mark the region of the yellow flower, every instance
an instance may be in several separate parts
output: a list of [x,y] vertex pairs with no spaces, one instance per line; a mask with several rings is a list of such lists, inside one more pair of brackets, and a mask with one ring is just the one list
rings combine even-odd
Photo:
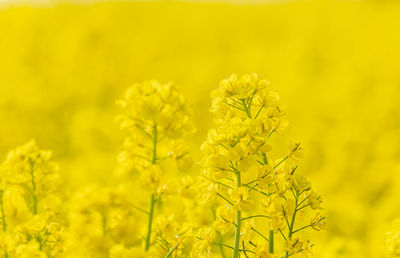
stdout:
[[162,183],[162,180],[163,172],[159,166],[153,165],[148,166],[150,167],[145,168],[142,172],[140,179],[140,182],[143,188],[150,192],[154,193],[158,190]]
[[325,217],[321,216],[320,213],[317,213],[311,220],[310,224],[311,226],[314,230],[319,231],[325,229],[326,225]]
[[244,187],[239,187],[237,188],[236,188],[231,191],[231,198],[233,202],[235,210],[236,209],[242,211],[248,211],[252,208],[254,203],[252,199],[250,198],[248,189]]
[[25,244],[20,245],[16,248],[16,252],[17,257],[26,258],[46,258],[48,257],[45,253],[40,250],[40,246],[39,243],[34,240],[32,240]]
[[268,165],[263,165],[265,166],[260,167],[258,171],[257,178],[257,183],[259,188],[263,190],[264,190],[268,189],[271,184],[276,180],[275,176],[275,172],[272,166]]
[[296,173],[293,176],[293,185],[295,189],[299,192],[302,192],[310,190],[311,186],[311,181],[306,177],[300,174]]
[[190,176],[185,176],[180,180],[179,189],[178,191],[180,195],[186,198],[192,199],[193,198],[196,196],[198,189],[197,190],[196,180],[194,179]]
[[312,256],[311,247],[314,245],[307,240],[302,240],[297,237],[296,238],[290,239],[288,239],[285,243],[285,250],[291,255],[299,254],[301,257],[308,257]]
[[223,234],[227,233],[228,231],[232,229],[232,227],[234,224],[234,218],[235,214],[234,213],[235,211],[230,207],[226,205],[221,205],[223,206],[219,206],[216,210],[216,218],[213,224],[213,225],[215,229]]
[[5,182],[11,185],[19,185],[23,194],[25,199],[28,200],[27,204],[29,205],[32,213],[37,215],[39,202],[46,196],[56,191],[60,183],[58,172],[58,165],[54,162],[51,161],[51,151],[41,150],[37,147],[35,141],[33,140],[9,152],[6,160],[3,165],[2,171]]
[[253,228],[255,228],[255,223],[254,219],[247,219],[242,223],[241,232],[241,240],[247,243],[251,240],[254,234]]
[[216,237],[216,234],[214,229],[210,227],[205,227],[203,228],[199,228],[199,229],[195,235],[195,240],[196,238],[195,244],[193,248],[192,253],[199,256],[193,256],[196,257],[211,257],[211,247],[212,243]]
[[308,194],[308,201],[311,208],[315,210],[320,209],[321,209],[322,198],[320,194],[314,191],[313,191]]
[[289,157],[296,161],[301,160],[304,156],[304,151],[302,147],[301,148],[300,143],[292,143],[289,148]]

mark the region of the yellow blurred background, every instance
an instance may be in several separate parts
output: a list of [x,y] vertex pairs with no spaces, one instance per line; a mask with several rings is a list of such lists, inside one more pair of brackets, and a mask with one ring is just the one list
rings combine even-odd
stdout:
[[89,184],[104,184],[113,182],[117,154],[124,135],[114,121],[119,112],[115,102],[132,83],[150,79],[175,82],[191,102],[198,131],[190,143],[196,160],[200,160],[199,148],[213,122],[208,110],[211,90],[217,87],[219,81],[233,73],[257,72],[270,81],[285,105],[290,125],[285,137],[302,142],[307,154],[302,169],[312,180],[315,187],[323,194],[329,229],[316,240],[315,257],[383,257],[382,248],[386,232],[391,221],[400,215],[400,62],[400,1],[297,1],[258,5],[233,5],[225,3],[162,2],[108,2],[85,4],[56,3],[49,6],[3,6],[0,11],[0,154],[4,159],[8,150],[33,138],[43,147],[54,150],[56,160],[60,161],[63,175],[68,186],[73,190]]

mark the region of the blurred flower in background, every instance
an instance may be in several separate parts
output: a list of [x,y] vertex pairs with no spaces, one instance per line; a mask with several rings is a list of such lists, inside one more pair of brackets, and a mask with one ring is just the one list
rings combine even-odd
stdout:
[[[115,121],[120,109],[114,104],[132,83],[155,79],[165,82],[174,81],[191,105],[197,132],[187,141],[196,166],[188,173],[194,176],[200,174],[200,146],[214,122],[208,112],[210,105],[210,91],[217,87],[219,81],[233,73],[257,72],[273,83],[285,108],[290,125],[285,135],[286,139],[301,140],[305,155],[300,172],[312,178],[313,183],[323,196],[328,229],[315,238],[315,257],[383,257],[386,233],[394,219],[400,216],[400,84],[400,1],[341,1],[326,0],[321,1],[255,1],[257,5],[204,1],[158,1],[100,2],[52,1],[50,5],[7,3],[0,7],[0,151],[4,161],[8,151],[34,138],[46,149],[52,149],[54,158],[60,165],[60,173],[71,192],[91,184],[110,185],[116,180],[117,158],[124,135]],[[283,154],[287,145],[274,144]]]

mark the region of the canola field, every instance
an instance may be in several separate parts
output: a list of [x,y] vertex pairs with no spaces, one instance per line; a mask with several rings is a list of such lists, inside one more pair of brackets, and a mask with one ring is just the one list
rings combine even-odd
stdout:
[[400,257],[400,18],[400,3],[396,1],[325,1],[296,1],[255,5],[247,4],[197,3],[172,1],[148,2],[55,3],[42,6],[2,6],[0,12],[0,257],[100,257],[120,258],[151,257],[262,257]]

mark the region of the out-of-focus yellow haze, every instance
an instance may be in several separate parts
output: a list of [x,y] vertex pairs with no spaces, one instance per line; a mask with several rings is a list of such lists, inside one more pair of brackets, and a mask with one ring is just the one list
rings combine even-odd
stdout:
[[299,170],[312,179],[313,186],[321,192],[327,221],[327,229],[313,238],[315,257],[384,257],[384,241],[392,221],[400,214],[400,1],[298,1],[260,5],[175,2],[111,2],[84,4],[59,3],[54,6],[35,6],[3,7],[0,11],[0,152],[3,161],[8,151],[34,138],[39,146],[53,150],[53,159],[58,161],[65,188],[71,193],[90,185],[110,185],[116,181],[117,157],[124,135],[115,119],[122,111],[115,103],[133,83],[154,79],[163,83],[174,82],[190,103],[197,132],[187,140],[195,165],[190,174],[195,177],[201,173],[200,160],[200,145],[215,122],[209,112],[211,91],[217,87],[220,80],[234,73],[241,74],[255,72],[262,75],[280,95],[289,123],[284,138],[302,142],[305,157]]

